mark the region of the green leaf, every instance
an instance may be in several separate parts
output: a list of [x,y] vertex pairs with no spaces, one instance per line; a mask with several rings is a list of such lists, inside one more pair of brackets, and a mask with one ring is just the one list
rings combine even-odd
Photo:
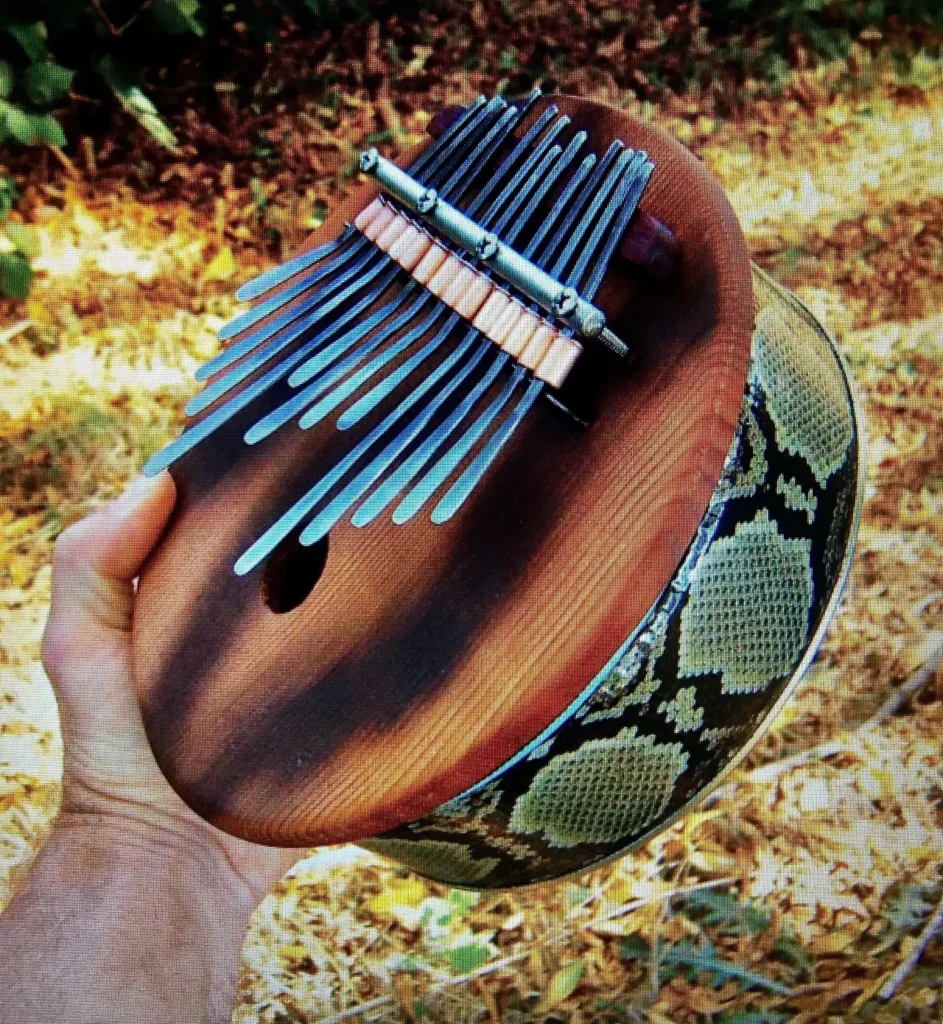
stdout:
[[789,922],[785,920],[773,950],[773,954],[778,958],[794,966],[806,975],[810,975],[814,967],[814,960],[809,956]]
[[26,299],[30,293],[33,277],[33,272],[27,258],[19,253],[1,253],[0,258],[0,293],[10,298],[18,300]]
[[685,940],[668,949],[663,959],[663,965],[688,968],[690,981],[695,981],[702,972],[710,975],[718,987],[731,979],[738,981],[744,988],[757,987],[779,994],[787,996],[792,994],[788,987],[765,976],[722,958],[713,944],[706,941],[699,946]]
[[29,113],[6,101],[0,99],[0,118],[8,134],[23,145],[33,145],[42,144],[64,146],[68,142],[61,127],[51,114],[37,114]]
[[13,88],[15,81],[15,74],[12,66],[6,61],[0,61],[0,99],[4,99],[8,97]]
[[685,898],[682,910],[686,916],[691,917],[708,926],[719,927],[721,935],[730,935],[757,934],[768,929],[771,923],[771,914],[762,904],[755,901],[742,901],[734,894],[722,892],[705,891],[691,893]]
[[18,251],[28,258],[35,257],[39,252],[39,241],[35,229],[28,225],[16,222],[11,222],[6,225],[6,235]]
[[448,963],[457,974],[465,974],[476,969],[487,961],[490,955],[488,948],[482,944],[471,943],[449,950],[447,954]]
[[199,0],[155,0],[151,8],[154,18],[164,30],[174,34],[192,33],[200,37],[204,35],[205,29],[198,16],[200,9]]
[[46,42],[47,34],[45,24],[40,21],[33,23],[20,22],[4,17],[0,23],[22,48],[31,61],[40,61],[46,57]]
[[651,954],[651,947],[647,940],[642,936],[638,934],[634,934],[620,938],[619,945],[619,955],[622,960],[639,960],[648,959]]
[[8,176],[0,176],[0,222],[5,221],[20,196],[19,190],[14,179]]
[[126,67],[115,62],[111,56],[106,56],[98,65],[99,73],[126,110],[160,143],[168,149],[176,153],[179,149],[177,139],[159,114],[153,103],[136,83],[133,73]]
[[882,952],[889,948],[906,935],[917,929],[934,909],[935,902],[931,897],[932,887],[925,884],[905,884],[895,888],[887,906],[883,911],[884,927],[880,935],[881,943],[876,952]]
[[66,68],[51,60],[43,60],[32,63],[23,74],[23,85],[30,100],[39,105],[51,105],[67,94],[75,72]]
[[539,1012],[545,1012],[554,1008],[573,994],[581,981],[585,968],[584,960],[577,958],[561,966],[552,977],[546,990],[535,1009]]

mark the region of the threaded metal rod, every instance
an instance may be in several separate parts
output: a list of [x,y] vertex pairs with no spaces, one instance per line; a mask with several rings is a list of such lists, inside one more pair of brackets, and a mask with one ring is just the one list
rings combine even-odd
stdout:
[[599,338],[604,332],[606,321],[602,311],[579,296],[574,288],[565,286],[468,217],[460,210],[443,200],[438,194],[380,155],[376,149],[369,149],[360,156],[360,169],[377,179],[383,189],[454,243],[485,263],[501,278],[585,338]]

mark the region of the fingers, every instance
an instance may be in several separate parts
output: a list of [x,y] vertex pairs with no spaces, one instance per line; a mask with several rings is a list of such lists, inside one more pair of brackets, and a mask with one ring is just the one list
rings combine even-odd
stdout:
[[101,644],[112,649],[115,637],[125,637],[130,629],[134,579],[166,525],[175,500],[175,488],[168,472],[153,478],[140,477],[116,500],[63,532],[56,543],[54,557],[52,605],[43,644],[43,659],[50,674],[60,671],[69,661],[101,649]]

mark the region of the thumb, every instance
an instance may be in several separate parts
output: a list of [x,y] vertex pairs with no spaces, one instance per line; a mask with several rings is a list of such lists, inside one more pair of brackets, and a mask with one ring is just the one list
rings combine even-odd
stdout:
[[139,476],[118,499],[65,530],[56,543],[53,562],[52,603],[44,641],[44,661],[52,674],[63,660],[74,663],[115,649],[115,643],[126,643],[130,628],[133,599],[133,581],[166,525],[175,501],[175,486],[166,471],[153,478]]

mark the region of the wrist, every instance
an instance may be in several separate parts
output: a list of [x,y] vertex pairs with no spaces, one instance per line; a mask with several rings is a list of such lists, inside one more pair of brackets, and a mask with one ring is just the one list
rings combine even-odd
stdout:
[[111,1021],[139,1020],[216,1024],[230,1021],[244,935],[256,901],[248,886],[211,844],[154,822],[104,820],[96,814],[65,812],[0,922],[0,943],[9,972],[0,984],[0,1005],[17,1011],[21,1023],[49,1019]]

